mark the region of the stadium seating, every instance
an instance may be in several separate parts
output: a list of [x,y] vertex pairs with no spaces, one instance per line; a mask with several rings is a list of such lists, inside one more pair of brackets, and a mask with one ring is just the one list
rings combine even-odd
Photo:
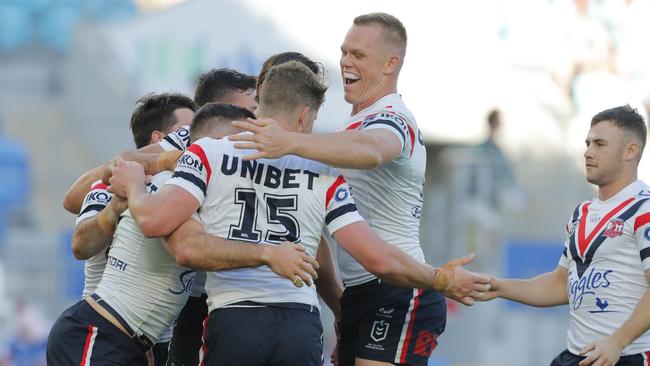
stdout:
[[31,43],[33,34],[32,19],[32,14],[29,7],[20,4],[8,3],[3,3],[0,3],[0,51],[10,51],[27,45]]

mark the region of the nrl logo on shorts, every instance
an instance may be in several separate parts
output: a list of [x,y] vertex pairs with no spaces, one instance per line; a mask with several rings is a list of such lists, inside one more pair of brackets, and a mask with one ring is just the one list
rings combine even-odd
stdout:
[[623,233],[624,221],[620,219],[613,219],[608,223],[606,228],[604,232],[604,235],[609,238],[614,238],[622,235]]
[[371,338],[376,342],[380,342],[386,339],[389,327],[389,323],[383,320],[379,320],[374,322],[373,325],[371,332]]

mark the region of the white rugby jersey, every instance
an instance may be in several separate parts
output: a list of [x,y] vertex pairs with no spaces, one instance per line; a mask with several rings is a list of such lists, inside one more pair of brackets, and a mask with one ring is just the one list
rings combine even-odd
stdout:
[[[324,225],[333,233],[342,227],[361,220],[344,178],[333,169],[323,164],[294,156],[289,156],[278,159],[260,159],[256,161],[243,161],[241,157],[250,154],[251,150],[235,149],[231,140],[204,138],[193,144],[180,159],[173,178],[164,184],[174,184],[186,190],[194,196],[200,204],[199,216],[209,234],[224,238],[263,244],[279,244],[286,240],[302,244],[308,255],[315,257]],[[262,303],[292,302],[318,306],[315,286],[296,288],[290,281],[275,274],[266,265],[260,267],[211,272],[207,273],[206,288],[208,295],[208,306],[211,310],[243,301]]]
[[[158,144],[166,151],[171,151],[176,150],[185,151],[190,145],[190,134],[189,132],[190,126],[186,125],[180,127],[174,132],[167,135]],[[199,271],[197,270],[192,292],[189,296],[196,297],[200,297],[205,291],[204,285],[205,287],[206,276],[204,271]]]
[[[80,212],[76,220],[75,227],[82,221],[95,216],[108,205],[112,197],[111,193],[107,192],[107,187],[101,180],[97,180],[91,185],[91,189],[85,198]],[[84,286],[82,294],[82,298],[91,295],[95,290],[102,276],[107,260],[107,250],[103,250],[85,261],[84,266]]]
[[190,145],[190,131],[189,133],[190,126],[185,125],[180,127],[175,131],[165,136],[158,144],[166,151],[171,151],[176,150],[185,151]]
[[[406,108],[399,94],[391,94],[384,97],[371,106],[349,118],[341,130],[360,130],[385,129],[394,133],[402,144],[402,151],[393,161],[371,170],[341,169],[350,186],[360,214],[384,241],[399,248],[420,262],[424,262],[424,257],[419,240],[419,231],[420,217],[423,204],[423,190],[426,162],[426,153],[421,134],[412,113]],[[341,247],[337,246],[338,262],[343,282],[346,287],[371,281],[375,276],[367,271]]]
[[[567,236],[564,252],[558,264],[568,269],[567,289],[570,311],[570,322],[568,332],[568,350],[576,355],[587,344],[610,335],[626,321],[630,316],[649,286],[644,271],[650,268],[650,187],[639,180],[628,186],[606,201],[601,201],[597,198],[583,202],[577,206],[567,227]],[[650,332],[646,332],[625,348],[621,354],[627,355],[650,351]]]
[[[144,334],[155,343],[159,342],[167,329],[174,321],[185,304],[192,287],[195,271],[177,264],[174,257],[165,249],[161,238],[144,237],[128,209],[121,217],[116,229],[104,274],[95,292],[117,312],[138,335]],[[155,194],[161,184],[173,175],[168,170],[155,175],[148,187],[149,192]]]

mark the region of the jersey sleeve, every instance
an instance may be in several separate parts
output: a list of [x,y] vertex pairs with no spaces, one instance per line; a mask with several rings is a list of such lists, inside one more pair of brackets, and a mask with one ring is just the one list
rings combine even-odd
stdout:
[[644,270],[650,269],[650,208],[647,203],[641,207],[640,212],[636,217],[634,223],[634,230],[635,242],[639,250],[640,258],[643,264]]
[[363,131],[365,130],[382,129],[390,131],[396,135],[400,142],[402,147],[402,151],[411,149],[413,137],[407,122],[402,117],[395,113],[389,112],[380,112],[382,113],[371,114],[364,119],[359,129]]
[[175,131],[165,136],[158,144],[166,151],[176,150],[185,151],[190,145],[190,139],[189,126],[181,126]]
[[107,191],[107,187],[100,179],[91,185],[91,189],[84,199],[81,210],[76,220],[75,225],[76,226],[82,221],[96,215],[107,206],[113,196]]
[[208,139],[201,139],[189,147],[180,158],[172,177],[163,184],[163,186],[170,184],[178,186],[187,191],[195,197],[201,205],[204,201],[206,196],[207,188],[211,178],[212,172],[211,166],[206,153],[209,146]]
[[563,251],[558,264],[565,268],[569,268],[570,264],[570,247],[572,238],[575,234],[575,230],[577,229],[578,221],[579,210],[582,205],[582,203],[575,208],[569,221],[565,226],[565,235],[564,246]]
[[343,227],[358,221],[364,220],[359,214],[349,187],[343,176],[339,175],[337,178],[329,187],[326,194],[326,215],[325,222],[327,230],[330,234],[334,234],[338,230]]

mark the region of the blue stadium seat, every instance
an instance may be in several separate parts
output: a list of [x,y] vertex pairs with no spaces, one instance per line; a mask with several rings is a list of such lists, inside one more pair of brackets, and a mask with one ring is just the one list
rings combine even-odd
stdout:
[[132,0],[89,0],[88,5],[89,15],[98,20],[123,20],[131,18],[137,14],[137,8]]
[[10,51],[26,45],[32,41],[33,27],[33,21],[32,14],[29,7],[21,4],[3,3],[0,3],[0,51]]
[[12,141],[8,141],[0,139],[0,213],[6,213],[14,209],[27,204],[30,191],[31,191],[31,181],[27,151],[24,145],[20,143]]
[[65,230],[61,235],[60,245],[61,253],[61,263],[62,263],[60,276],[61,289],[64,295],[68,299],[78,299],[82,296],[84,281],[84,261],[78,260],[74,257],[71,249],[72,231],[70,230]]
[[62,52],[66,51],[70,43],[73,31],[81,18],[83,10],[83,6],[79,5],[67,4],[69,5],[51,5],[44,13],[38,28],[38,39],[45,45],[57,51]]

